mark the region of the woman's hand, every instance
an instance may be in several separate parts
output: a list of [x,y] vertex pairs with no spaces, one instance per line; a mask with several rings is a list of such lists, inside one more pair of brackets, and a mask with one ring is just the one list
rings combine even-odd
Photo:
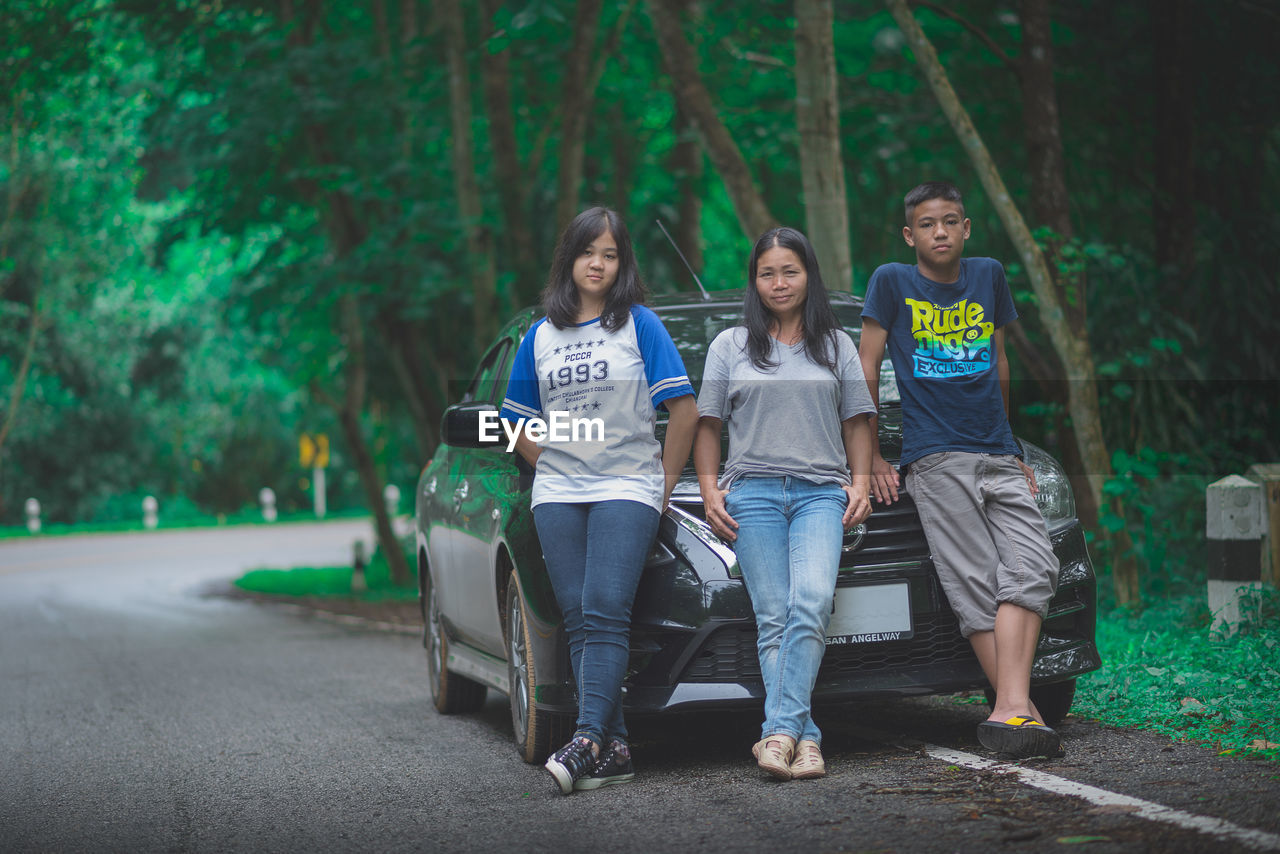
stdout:
[[843,526],[846,531],[868,518],[872,511],[867,482],[863,482],[842,486],[849,500],[842,520]]
[[721,436],[722,421],[706,415],[697,420],[693,444],[693,458],[698,477],[700,493],[703,501],[706,520],[716,535],[729,542],[735,542],[738,525],[725,508],[726,491],[718,488],[718,476],[720,464]]
[[728,491],[720,489],[716,486],[700,482],[700,490],[703,500],[706,520],[716,535],[729,542],[735,542],[738,523],[728,514],[725,504],[725,498]]

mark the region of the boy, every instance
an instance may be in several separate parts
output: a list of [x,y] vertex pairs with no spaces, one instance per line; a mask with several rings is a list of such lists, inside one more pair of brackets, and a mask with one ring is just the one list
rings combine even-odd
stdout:
[[[904,199],[906,222],[902,237],[916,251],[916,265],[894,263],[880,266],[869,279],[859,356],[874,401],[878,402],[880,364],[887,342],[904,408],[902,463],[944,592],[997,697],[989,719],[978,726],[978,739],[988,749],[1013,756],[1062,755],[1061,739],[1042,722],[1029,697],[1030,672],[1042,621],[1057,584],[1059,565],[1034,498],[1036,483],[1008,424],[1009,371],[1004,349],[1004,326],[1017,316],[1001,264],[991,258],[962,258],[971,227],[957,187],[934,181],[914,188]],[[890,503],[898,498],[899,476],[876,450],[873,460],[872,492],[875,500]]]

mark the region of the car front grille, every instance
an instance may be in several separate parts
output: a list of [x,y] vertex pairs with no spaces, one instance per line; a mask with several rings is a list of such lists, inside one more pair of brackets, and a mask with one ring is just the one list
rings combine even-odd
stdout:
[[899,500],[888,506],[877,504],[865,523],[866,532],[859,543],[855,532],[846,534],[841,559],[841,570],[890,564],[918,562],[928,558],[929,552],[914,502],[908,494],[900,490]]
[[[856,530],[845,535],[840,564],[842,571],[896,564],[909,564],[918,563],[928,558],[929,552],[914,502],[908,493],[900,489],[899,500],[887,506],[875,503],[873,512],[865,523],[865,531],[860,535]],[[700,501],[679,500],[681,509],[705,521],[704,507]]]
[[[901,670],[912,666],[973,659],[971,645],[960,634],[957,620],[950,611],[928,614],[918,614],[914,616],[915,635],[909,640],[868,644],[832,645],[826,648],[818,679]],[[713,632],[687,667],[683,680],[695,682],[751,681],[761,679],[756,646],[757,632],[751,627],[731,626]]]

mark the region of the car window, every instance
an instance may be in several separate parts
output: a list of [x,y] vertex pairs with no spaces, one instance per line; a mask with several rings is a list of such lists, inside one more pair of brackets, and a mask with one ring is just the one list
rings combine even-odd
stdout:
[[497,396],[505,392],[505,381],[510,368],[510,354],[512,347],[510,339],[503,339],[488,351],[482,360],[462,399],[463,402],[498,402]]

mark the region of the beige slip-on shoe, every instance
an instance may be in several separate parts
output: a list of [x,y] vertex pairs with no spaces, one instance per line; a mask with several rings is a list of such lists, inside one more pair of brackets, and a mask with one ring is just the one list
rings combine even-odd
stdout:
[[753,746],[752,751],[760,768],[779,780],[789,781],[792,777],[791,762],[795,747],[795,740],[790,736],[779,734],[775,734],[766,737]]
[[790,767],[792,779],[812,779],[825,776],[825,763],[818,744],[811,740],[801,740],[796,747],[794,757]]

